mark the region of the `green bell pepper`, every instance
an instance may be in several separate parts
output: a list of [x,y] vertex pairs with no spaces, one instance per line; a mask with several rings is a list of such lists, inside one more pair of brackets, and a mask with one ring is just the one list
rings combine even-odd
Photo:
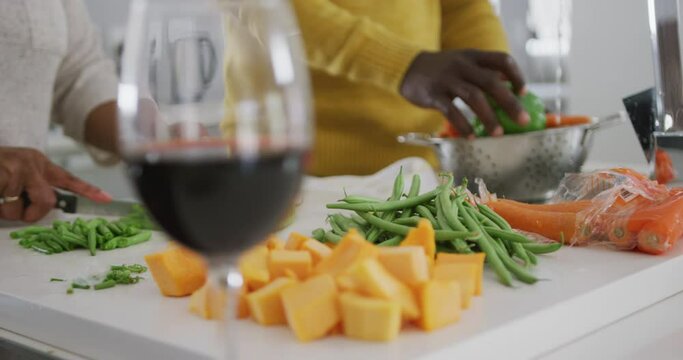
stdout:
[[[497,117],[504,131],[504,134],[512,134],[528,132],[542,130],[546,128],[546,122],[545,107],[541,99],[531,92],[527,91],[524,95],[518,97],[522,107],[528,112],[531,121],[526,125],[519,125],[516,121],[512,120],[508,114],[490,98],[490,102]],[[477,137],[482,136],[488,136],[482,123],[479,118],[475,118],[473,125],[474,132]]]

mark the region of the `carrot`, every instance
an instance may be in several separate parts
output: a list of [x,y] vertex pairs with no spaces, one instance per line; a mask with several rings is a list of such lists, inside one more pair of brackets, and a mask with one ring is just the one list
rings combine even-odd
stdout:
[[576,213],[572,212],[562,212],[531,210],[525,207],[516,205],[514,203],[502,201],[492,201],[487,204],[498,214],[508,221],[513,228],[538,234],[550,239],[557,241],[563,241],[566,243],[570,243],[574,235],[576,224]]
[[569,201],[560,203],[550,204],[531,204],[504,199],[499,199],[498,201],[511,204],[512,205],[522,207],[526,209],[538,211],[557,212],[570,212],[577,213],[587,209],[592,205],[592,201],[588,200]]
[[652,254],[660,254],[672,247],[683,234],[683,194],[678,194],[660,204],[634,214],[641,218],[645,218],[649,215],[655,215],[654,217],[650,217],[650,221],[645,223],[639,231],[637,248],[641,251]]
[[666,184],[670,182],[677,177],[676,171],[673,165],[673,161],[667,152],[661,149],[657,149],[655,157],[655,174],[658,184]]
[[611,217],[607,231],[607,236],[611,244],[613,244],[617,249],[626,250],[630,250],[636,247],[636,234],[629,231],[627,226],[628,222],[628,216],[622,215],[618,215]]
[[588,116],[576,115],[561,115],[549,113],[546,116],[546,127],[549,128],[564,127],[568,126],[583,125],[592,123],[592,119]]

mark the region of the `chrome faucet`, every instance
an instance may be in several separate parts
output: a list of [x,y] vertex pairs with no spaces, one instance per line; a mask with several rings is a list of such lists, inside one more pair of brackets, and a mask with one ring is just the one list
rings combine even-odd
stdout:
[[654,125],[654,134],[656,138],[667,137],[683,137],[683,75],[681,59],[679,29],[679,0],[648,0],[649,23],[654,59],[656,97],[656,117]]

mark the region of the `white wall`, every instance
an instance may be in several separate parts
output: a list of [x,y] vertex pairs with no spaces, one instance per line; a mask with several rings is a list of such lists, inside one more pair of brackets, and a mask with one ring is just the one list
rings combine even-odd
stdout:
[[[573,0],[572,41],[568,64],[570,87],[570,112],[603,116],[624,109],[621,98],[636,93],[654,85],[654,73],[650,43],[648,21],[647,0]],[[629,124],[601,132],[595,139],[595,145],[589,159],[596,162],[629,165],[634,162],[643,164],[645,160],[632,128]]]

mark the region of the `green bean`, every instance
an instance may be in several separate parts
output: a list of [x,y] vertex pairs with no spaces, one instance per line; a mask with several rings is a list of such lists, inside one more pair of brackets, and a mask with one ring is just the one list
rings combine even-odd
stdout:
[[326,231],[324,234],[324,239],[325,237],[326,242],[330,242],[334,244],[337,244],[341,241],[342,237],[338,235],[337,235],[330,231]]
[[97,224],[96,228],[98,233],[103,236],[107,240],[113,239],[114,235],[108,228],[105,224],[101,222]]
[[522,246],[527,250],[535,254],[545,254],[554,252],[558,250],[562,247],[562,244],[558,242],[548,243],[544,244],[538,243],[523,243]]
[[50,239],[45,239],[47,240],[43,240],[44,245],[50,249],[51,249],[52,253],[60,253],[64,251],[64,249],[56,242]]
[[466,210],[469,211],[472,216],[476,217],[476,218],[482,226],[489,226],[495,228],[500,228],[499,225],[494,222],[479,211],[478,208],[471,204],[467,201],[463,202],[464,205]]
[[509,230],[512,228],[507,221],[486,205],[482,204],[478,204],[478,207],[481,213],[487,217],[493,222],[497,224],[500,228],[505,230]]
[[333,232],[337,235],[342,236],[347,232],[339,226],[335,220],[334,216],[328,216],[327,220],[331,227]]
[[[403,194],[404,188],[403,168],[401,167],[394,181],[393,189],[391,197],[390,196],[389,201],[395,201],[400,200]],[[367,235],[367,240],[372,243],[376,243],[378,239],[383,233],[383,229],[379,228],[375,228]],[[390,210],[384,211],[381,215],[382,220],[391,221],[396,217],[396,212],[398,210]]]
[[53,253],[53,252],[51,249],[41,242],[37,242],[31,245],[31,249],[49,255]]
[[536,255],[528,250],[525,249],[526,254],[529,259],[531,264],[533,265],[537,265],[538,264],[538,260]]
[[414,227],[417,226],[419,222],[422,218],[418,217],[398,217],[400,218],[394,220],[393,222],[397,224],[402,225]]
[[63,233],[65,234],[60,234],[61,239],[72,244],[72,245],[80,247],[87,248],[87,242],[79,237],[76,236],[68,233]]
[[96,284],[93,286],[94,290],[101,290],[114,287],[115,285],[116,287],[116,281],[112,280],[106,280],[102,282],[97,284]]
[[118,247],[118,241],[121,239],[123,239],[123,237],[116,237],[114,238],[109,240],[103,243],[103,244],[101,247],[101,249],[106,251],[111,250],[112,250]]
[[27,236],[30,235],[38,234],[51,231],[51,229],[43,226],[30,226],[20,230],[11,232],[9,236],[13,239],[19,239]]
[[379,203],[359,203],[355,204],[343,203],[337,203],[327,204],[327,209],[339,209],[366,212],[376,212],[395,211],[416,206],[425,202],[430,199],[434,198],[440,191],[439,188],[412,198],[400,200],[392,200]]
[[436,230],[440,229],[440,227],[437,222],[437,221],[432,214],[426,207],[422,205],[419,205],[415,207],[415,211],[423,218],[427,219],[432,223],[432,227]]
[[[445,189],[439,194],[437,206],[437,212],[439,209],[442,211],[445,220],[449,227],[450,227],[454,230],[462,231],[466,231],[467,229],[458,219],[458,215],[453,209],[449,195],[451,189]],[[462,202],[456,202],[458,212],[461,211],[460,205],[461,207]]]
[[83,289],[85,290],[90,289],[90,285],[85,284],[77,282],[74,282],[71,284],[71,288],[78,289]]
[[314,230],[313,229],[312,236],[313,238],[321,242],[324,242],[325,240],[325,230],[322,228],[318,228]]
[[66,292],[69,296],[70,295],[74,293],[74,291],[72,287],[68,287],[70,288],[67,288]]
[[362,227],[368,225],[367,221],[354,212],[351,216],[351,219],[358,225]]
[[[416,196],[419,195],[421,180],[420,176],[416,174],[414,174],[412,178],[410,189],[407,198],[411,198]],[[401,218],[405,218],[410,217],[410,216],[412,212],[412,207],[408,208],[403,209],[403,213],[401,214]]]
[[116,224],[114,223],[107,223],[106,225],[109,230],[116,236],[124,234],[123,230]]
[[533,284],[539,280],[534,276],[528,272],[522,267],[508,256],[503,249],[497,247],[496,249],[498,255],[507,269],[519,280],[525,283],[529,284]]
[[49,239],[57,243],[62,248],[67,251],[73,250],[74,245],[70,243],[63,239],[59,236],[55,234],[47,234],[49,235]]
[[126,227],[125,235],[129,236],[133,236],[138,234],[142,232],[141,231],[139,227],[132,225],[127,228]]
[[345,202],[350,204],[367,203],[379,203],[384,201],[384,200],[376,198],[364,196],[360,196],[352,195],[351,196],[347,196],[339,201]]
[[423,204],[423,206],[427,208],[432,214],[436,214],[437,212],[437,207],[435,205],[431,204]]
[[340,214],[333,214],[329,216],[328,217],[328,221],[332,221],[340,228],[343,233],[345,233],[351,228],[351,224],[349,224],[350,220],[349,220],[344,216]]
[[511,275],[498,254],[496,250],[497,246],[484,230],[479,227],[479,226],[462,207],[462,203],[457,203],[460,213],[462,213],[466,227],[471,231],[479,231],[482,235],[476,240],[481,249],[486,255],[489,264],[496,274],[500,282],[507,286],[512,286],[512,279]]
[[84,236],[83,229],[83,228],[79,226],[75,226],[70,229],[66,228],[60,229],[62,232],[60,233],[68,232],[72,233],[76,236]]
[[87,240],[87,246],[92,257],[96,255],[97,239],[97,231],[94,229],[90,229],[88,233]]
[[446,230],[452,230],[452,229],[445,218],[445,216],[442,210],[442,208],[440,204],[440,199],[438,196],[436,199],[436,219],[437,223],[441,229]]
[[152,232],[148,230],[146,231],[142,231],[134,236],[126,237],[119,237],[115,247],[123,248],[139,244],[140,243],[148,241],[151,238]]
[[520,243],[512,242],[514,243],[511,243],[514,254],[516,256],[521,260],[523,261],[525,266],[530,266],[531,262],[527,254],[527,252],[524,248]]
[[403,239],[403,237],[399,235],[398,235],[377,244],[377,246],[387,246],[385,247],[392,246],[398,246],[401,242]]
[[484,226],[483,228],[487,233],[493,237],[498,237],[506,241],[517,243],[531,243],[531,240],[525,236],[519,233],[514,232],[510,230],[505,230],[497,229],[492,227]]
[[[367,213],[359,213],[359,215],[365,219],[371,224],[391,233],[406,236],[412,227],[396,224],[392,222],[386,221],[374,215]],[[435,235],[436,241],[450,241],[457,238],[462,239],[473,239],[479,236],[477,232],[442,230],[436,230]]]
[[51,277],[50,282],[63,282],[66,280],[59,278],[52,278]]

